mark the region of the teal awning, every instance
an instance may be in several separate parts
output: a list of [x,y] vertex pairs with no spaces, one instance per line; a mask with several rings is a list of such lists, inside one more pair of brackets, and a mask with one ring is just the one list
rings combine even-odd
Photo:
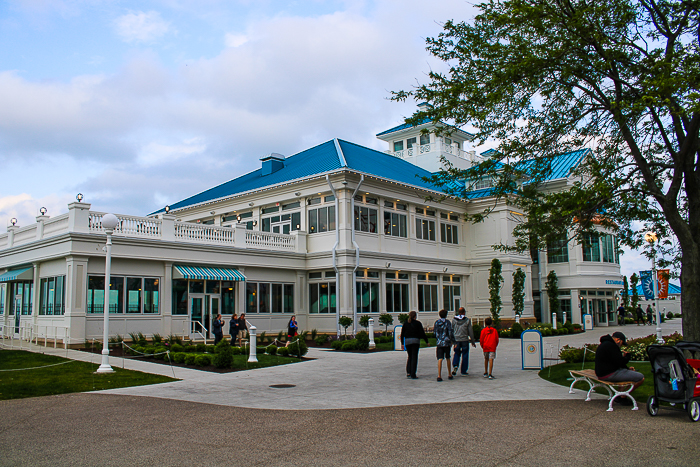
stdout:
[[1,275],[0,276],[0,282],[8,282],[18,280],[33,280],[33,267],[27,267],[23,268],[11,270]]
[[219,268],[199,267],[176,265],[175,264],[173,277],[176,279],[195,279],[218,280],[245,281],[246,277],[242,273],[235,269]]

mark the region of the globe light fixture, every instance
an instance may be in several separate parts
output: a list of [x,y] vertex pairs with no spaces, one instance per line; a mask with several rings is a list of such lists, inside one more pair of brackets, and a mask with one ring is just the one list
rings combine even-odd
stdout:
[[82,201],[84,197],[82,193],[78,193],[76,196],[76,198],[78,202],[82,202]]
[[106,245],[105,281],[104,300],[104,313],[103,340],[102,359],[100,367],[95,371],[98,373],[110,373],[114,371],[109,363],[109,319],[110,297],[111,267],[111,259],[112,235],[119,222],[118,218],[112,214],[105,214],[102,218],[102,226],[107,236]]

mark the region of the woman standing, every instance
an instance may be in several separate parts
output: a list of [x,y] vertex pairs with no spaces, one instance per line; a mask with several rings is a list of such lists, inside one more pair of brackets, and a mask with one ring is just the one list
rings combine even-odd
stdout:
[[238,314],[234,313],[231,320],[230,321],[229,332],[232,346],[233,344],[234,346],[239,332],[239,327]]
[[420,340],[424,339],[427,345],[429,342],[421,322],[416,319],[417,315],[415,311],[410,311],[408,319],[402,327],[400,336],[403,343],[403,349],[407,351],[407,359],[406,372],[408,378],[417,379],[416,375],[418,354],[420,346]]
[[214,345],[218,344],[223,338],[223,327],[224,323],[222,319],[221,314],[218,314],[213,322],[213,333],[215,338]]
[[289,345],[294,337],[298,335],[298,325],[295,318],[295,315],[292,315],[288,324],[288,330],[287,337],[288,337],[286,346],[290,346]]
[[244,336],[245,338],[245,333],[247,330],[247,321],[245,317],[245,313],[241,313],[239,320],[238,318],[239,328],[238,338],[239,340],[239,347],[242,347],[242,340]]

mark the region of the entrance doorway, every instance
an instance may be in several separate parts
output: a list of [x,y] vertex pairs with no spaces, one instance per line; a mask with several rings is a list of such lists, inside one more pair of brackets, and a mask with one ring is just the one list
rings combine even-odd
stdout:
[[211,324],[213,320],[220,312],[220,295],[206,294],[190,294],[189,310],[190,316],[190,335],[193,337],[201,336],[199,337],[209,338],[212,334]]

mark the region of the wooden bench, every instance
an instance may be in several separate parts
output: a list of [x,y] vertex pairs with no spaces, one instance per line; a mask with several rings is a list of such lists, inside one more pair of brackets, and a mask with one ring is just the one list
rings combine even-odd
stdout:
[[609,397],[609,406],[607,411],[613,411],[613,401],[620,396],[627,396],[633,403],[633,407],[631,410],[638,411],[638,406],[636,401],[630,393],[636,383],[634,382],[609,382],[598,379],[594,370],[588,369],[586,370],[569,370],[570,374],[574,379],[569,389],[569,393],[574,393],[573,389],[575,384],[580,381],[584,381],[589,384],[589,389],[586,396],[586,401],[591,401],[590,395],[596,387],[603,387],[608,391]]

